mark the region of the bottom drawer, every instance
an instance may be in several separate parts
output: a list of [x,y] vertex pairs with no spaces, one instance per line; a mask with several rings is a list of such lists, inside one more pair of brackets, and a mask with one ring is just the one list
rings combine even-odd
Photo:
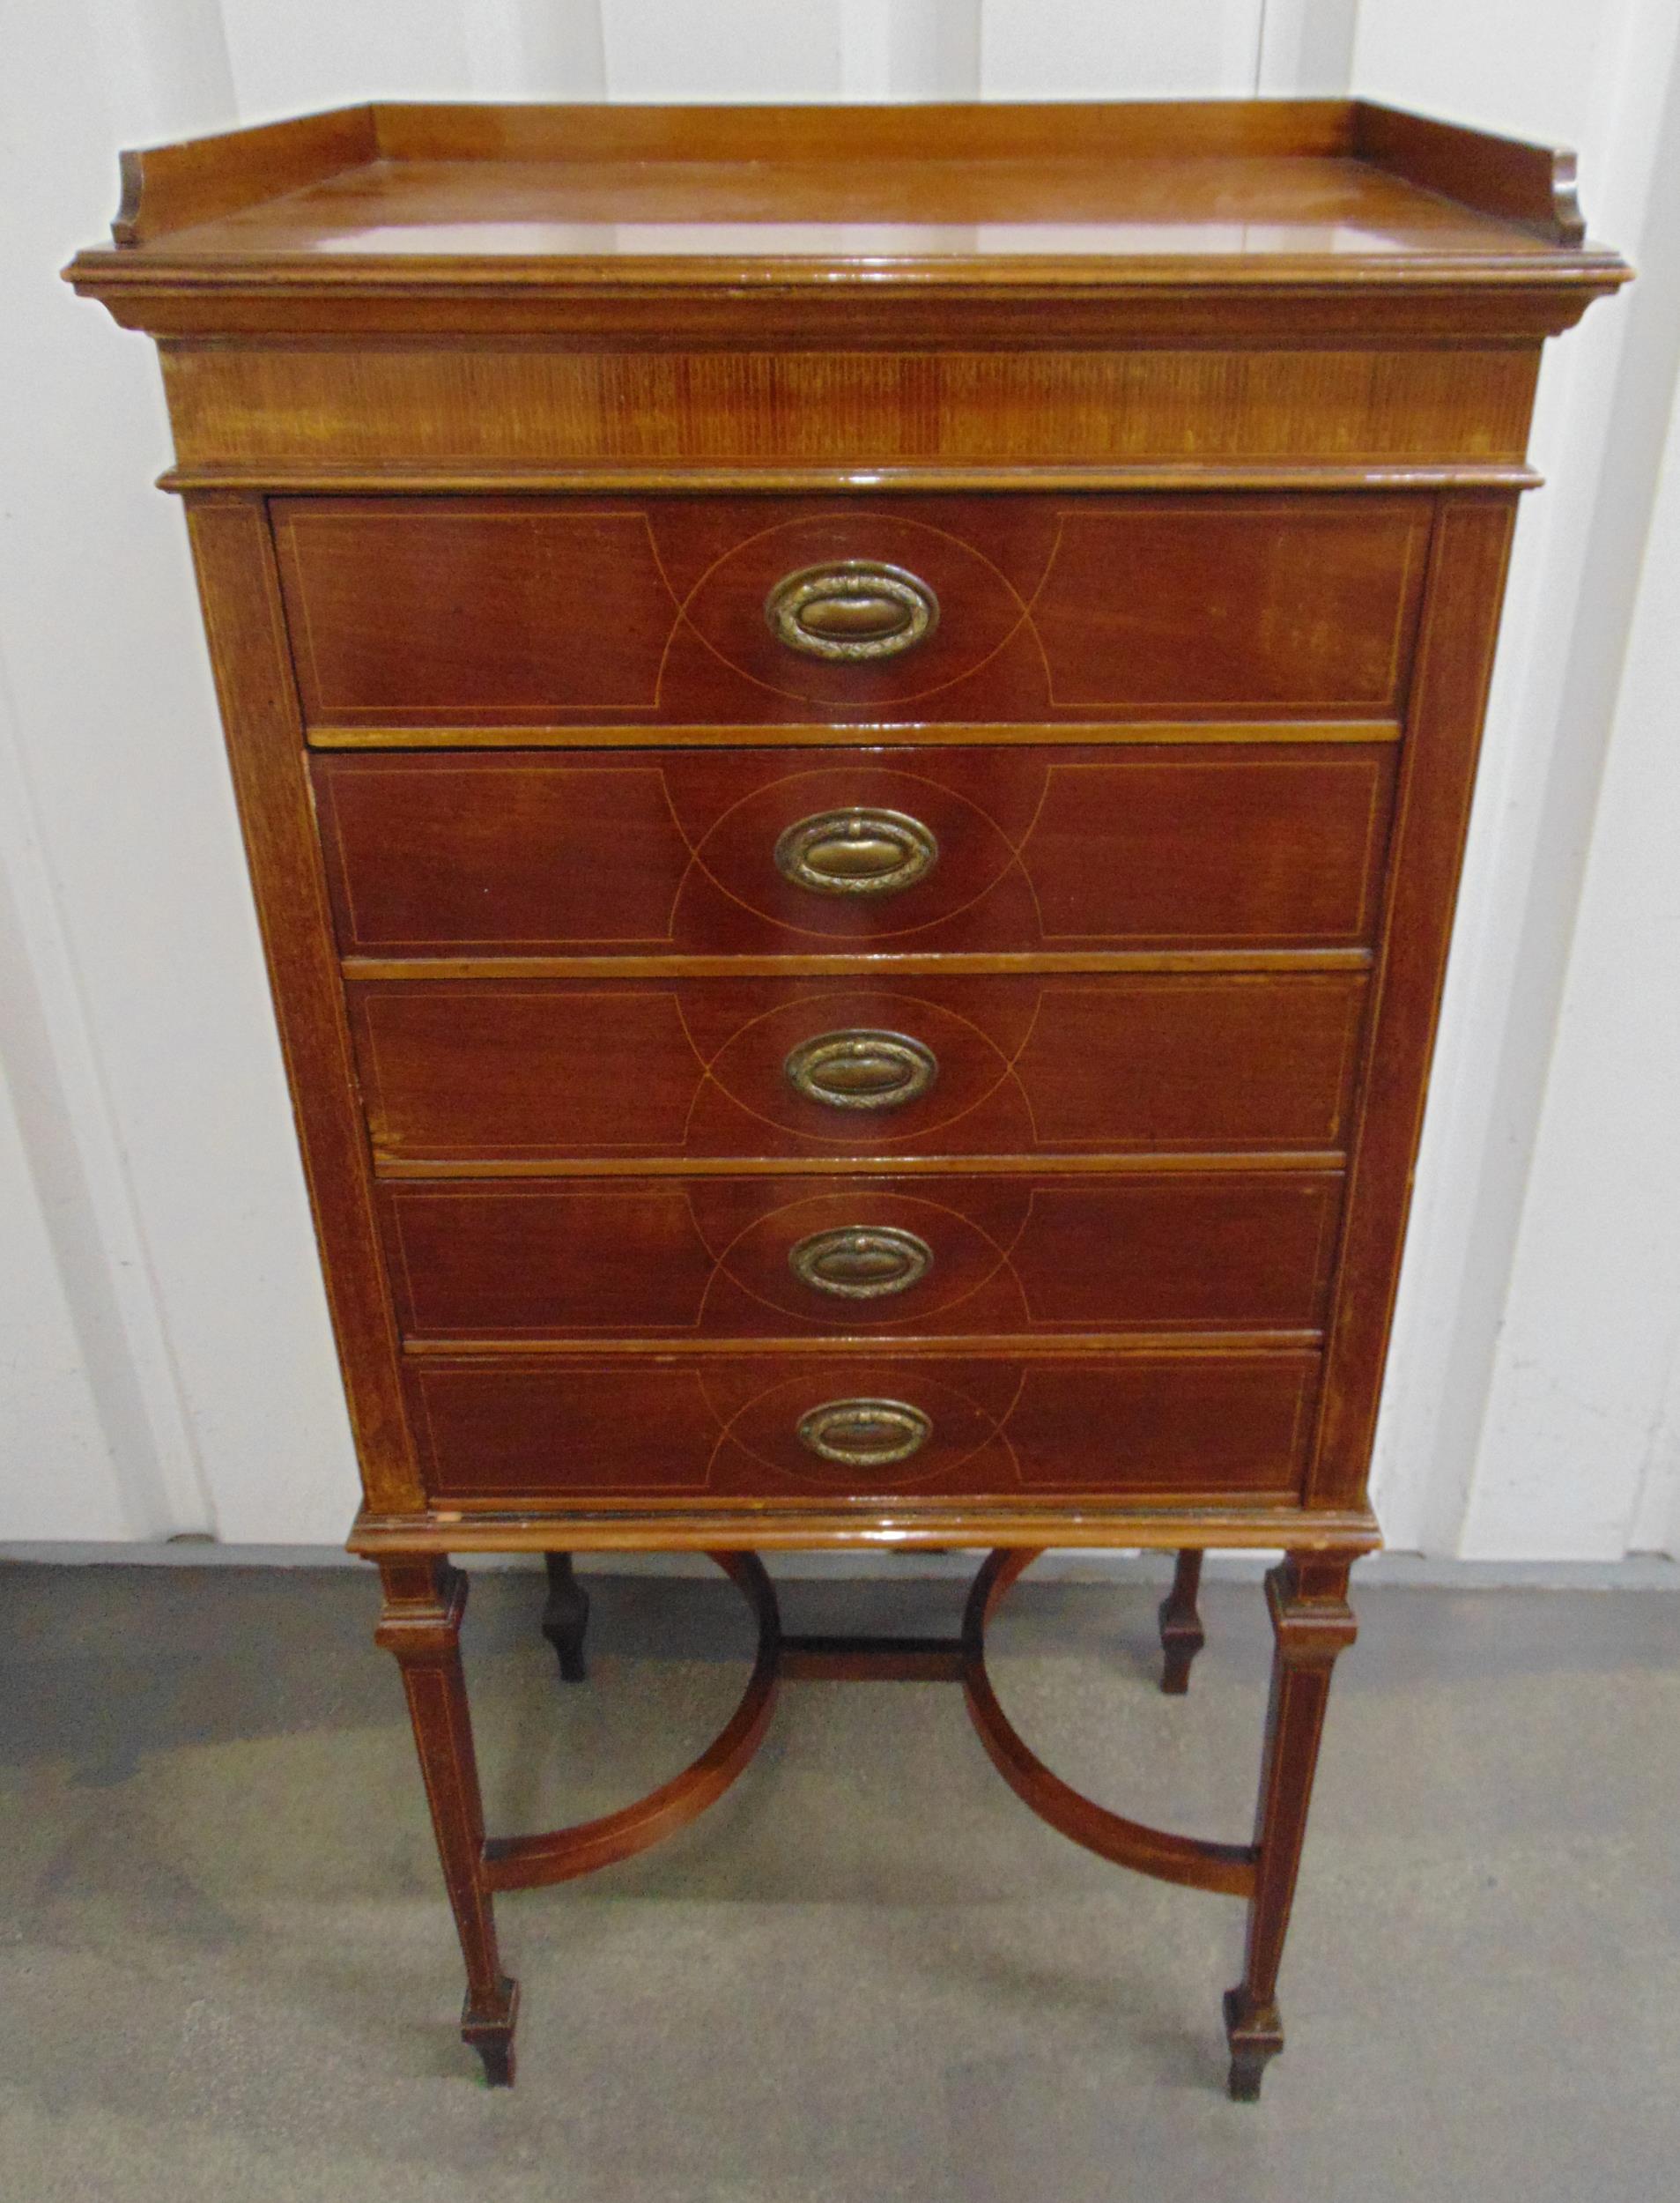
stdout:
[[1046,1496],[1274,1502],[1298,1490],[1320,1368],[1315,1353],[1254,1350],[1247,1353],[1146,1352],[995,1357],[809,1353],[773,1355],[419,1355],[409,1364],[414,1415],[433,1500],[488,1509],[541,1498],[604,1502],[736,1499]]

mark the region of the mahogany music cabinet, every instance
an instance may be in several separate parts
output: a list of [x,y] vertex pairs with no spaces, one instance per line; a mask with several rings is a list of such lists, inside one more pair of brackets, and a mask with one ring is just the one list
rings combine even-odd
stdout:
[[[1566,156],[1355,101],[821,109],[367,106],[127,156],[115,244],[80,254],[69,278],[158,341],[234,776],[366,1496],[351,1545],[377,1562],[469,1977],[463,2034],[507,2082],[517,1996],[499,1960],[492,1897],[618,1860],[692,1818],[750,1759],[781,1679],[821,1674],[957,1679],[989,1755],[1023,1799],[1071,1838],[1125,1866],[1247,1901],[1247,1964],[1225,2003],[1232,2094],[1251,2098],[1283,2040],[1275,1990],[1351,1564],[1379,1542],[1365,1484],[1462,846],[1541,345],[1629,272],[1583,238]],[[570,1830],[486,1837],[458,1647],[466,1584],[450,1552],[545,1552],[562,1671],[581,1673],[584,1606],[569,1555],[621,1547],[710,1553],[751,1606],[759,1648],[739,1710],[701,1758],[641,1804]],[[1157,1832],[1082,1799],[1032,1754],[988,1684],[986,1621],[1034,1555],[1055,1546],[1172,1551],[1164,1688],[1186,1687],[1204,1550],[1272,1547],[1273,1684],[1252,1842]],[[959,1639],[881,1641],[784,1635],[762,1550],[986,1547]]]

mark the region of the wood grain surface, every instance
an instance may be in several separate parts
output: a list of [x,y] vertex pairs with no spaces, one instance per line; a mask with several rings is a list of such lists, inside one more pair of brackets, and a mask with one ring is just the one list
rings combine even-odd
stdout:
[[[1630,272],[1584,236],[1570,155],[1352,100],[744,110],[362,106],[127,156],[116,238],[65,271],[122,323],[158,335],[234,778],[366,1492],[352,1547],[377,1558],[469,1983],[462,2029],[495,2084],[512,2081],[516,1990],[501,1971],[492,1896],[628,1857],[720,1794],[762,1737],[779,1676],[959,1675],[988,1753],[1023,1799],[1066,1836],[1119,1864],[1249,1902],[1244,1976],[1225,2002],[1232,2095],[1251,2098],[1284,2039],[1277,1988],[1351,1561],[1378,1541],[1365,1489],[1480,729],[1541,344]],[[619,1547],[711,1552],[748,1596],[759,1638],[744,1698],[713,1747],[640,1805],[546,1835],[487,1835],[468,1712],[453,1547],[551,1555],[551,1636],[575,1673],[582,1620],[564,1555]],[[1209,1547],[1284,1549],[1268,1587],[1277,1647],[1252,1844],[1151,1829],[1075,1792],[1017,1734],[985,1676],[985,1620],[1039,1549],[1141,1546],[1178,1556],[1161,1621],[1171,1689],[1201,1643],[1195,1580]],[[958,1643],[783,1640],[759,1547],[893,1550],[989,1545]]]
[[[936,1184],[883,1176],[843,1179],[673,1177],[537,1183],[406,1182],[386,1188],[384,1207],[398,1319],[406,1336],[432,1341],[806,1337],[892,1334],[949,1337],[1062,1331],[1311,1329],[1322,1320],[1339,1210],[1340,1180],[1335,1174],[1154,1172],[1101,1176],[943,1176]],[[906,1287],[872,1298],[849,1298],[806,1281],[793,1268],[794,1250],[820,1235],[882,1228],[914,1235],[929,1252],[928,1270]]]
[[[816,758],[785,752],[655,750],[315,758],[311,772],[342,951],[371,958],[844,952],[944,953],[1351,946],[1372,938],[1386,855],[1394,745],[1267,745],[1060,748],[831,749]],[[783,836],[813,816],[883,812],[921,826],[937,852],[924,874],[882,891],[833,893],[788,878],[776,861]]]
[[[1432,512],[1424,498],[1060,500],[1021,497],[798,500],[316,499],[276,501],[274,520],[300,687],[312,725],[589,723],[849,719],[868,723],[1149,715],[1387,716],[1402,689]],[[937,628],[902,656],[855,664],[799,655],[770,632],[765,602],[784,576],[851,559],[885,561],[916,575],[938,598]]]
[[375,470],[365,487],[472,489],[471,471],[521,477],[573,471],[586,492],[605,469],[680,490],[692,469],[736,472],[709,489],[797,488],[763,473],[825,469],[828,486],[847,487],[858,470],[990,469],[995,487],[1026,486],[998,478],[998,469],[1073,470],[1067,488],[1101,487],[1093,471],[1179,470],[1189,486],[1217,483],[1221,471],[1293,470],[1293,487],[1359,487],[1366,473],[1406,478],[1423,469],[1521,471],[1540,347],[1464,336],[1451,350],[1380,345],[1368,321],[1310,345],[1299,323],[1285,339],[1244,349],[1226,325],[1197,332],[1175,321],[1127,341],[1107,308],[1083,349],[1055,348],[1055,322],[1012,312],[985,350],[942,347],[936,328],[865,346],[866,300],[849,300],[843,331],[819,321],[798,349],[763,333],[750,350],[610,349],[417,337],[359,347],[298,337],[279,347],[167,339],[161,358],[181,467],[242,473],[257,482],[332,488],[334,475]]
[[1351,100],[722,109],[367,107],[130,156],[115,247],[82,252],[67,273],[122,319],[156,331],[482,330],[630,334],[663,344],[680,324],[714,337],[750,328],[784,337],[833,323],[841,298],[856,343],[888,328],[953,348],[979,333],[1040,344],[1077,330],[1111,344],[1150,332],[1387,337],[1409,323],[1444,340],[1475,328],[1532,337],[1563,328],[1627,272],[1614,255],[1584,244],[1569,156]]
[[391,1508],[419,1502],[413,1443],[399,1387],[396,1333],[372,1203],[372,1161],[355,1088],[343,996],[335,967],[322,858],[314,826],[296,699],[289,674],[270,538],[258,499],[225,496],[195,499],[189,507],[193,549],[247,856],[251,875],[349,1410],[366,1493],[373,1505]]
[[[389,1157],[512,1160],[593,1154],[685,1157],[1004,1153],[1255,1148],[1333,1150],[1343,1139],[1366,988],[1359,973],[1292,977],[1247,975],[825,982],[356,983],[349,990],[361,1084],[376,1149]],[[935,1055],[937,1077],[921,1095],[891,1109],[834,1107],[796,1092],[785,1068],[795,1048],[835,1033],[900,1035]]]
[[[1314,1352],[1188,1350],[1069,1357],[1008,1355],[897,1358],[865,1350],[789,1360],[777,1354],[639,1357],[431,1356],[411,1362],[408,1373],[433,1500],[465,1508],[558,1501],[840,1498],[859,1514],[907,1495],[985,1500],[1099,1495],[1138,1501],[1195,1495],[1205,1504],[1284,1501],[1297,1490],[1320,1365]],[[931,1435],[910,1459],[864,1470],[816,1457],[797,1436],[802,1420],[822,1404],[862,1397],[905,1402],[928,1417]]]

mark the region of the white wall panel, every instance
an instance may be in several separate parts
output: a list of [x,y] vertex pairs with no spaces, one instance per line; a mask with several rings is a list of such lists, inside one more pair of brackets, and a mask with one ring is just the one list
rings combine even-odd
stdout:
[[0,1303],[0,1383],[31,1459],[0,1457],[0,1536],[150,1536],[211,1525],[232,1541],[332,1541],[343,1534],[356,1487],[177,512],[146,485],[168,449],[151,348],[69,296],[55,270],[109,218],[118,146],[374,97],[763,100],[1156,96],[1337,91],[1351,79],[1369,94],[1579,146],[1594,225],[1644,264],[1632,298],[1595,310],[1546,368],[1536,449],[1553,484],[1524,515],[1380,1447],[1381,1506],[1392,1540],[1488,1554],[1599,1554],[1680,1536],[1680,1378],[1663,1231],[1660,1082],[1675,1077],[1672,1034],[1648,1005],[1671,1000],[1675,916],[1658,806],[1673,811],[1676,491],[1666,489],[1605,766],[1667,415],[1680,300],[1680,169],[1670,96],[1675,0],[63,0],[9,21],[0,146],[7,405],[0,413],[0,673],[10,679],[14,739],[0,760],[23,793],[0,835],[14,985],[0,1160],[11,1267]]
[[1521,136],[1580,145],[1585,135],[1593,105],[1608,89],[1631,13],[1626,0],[1359,0],[1354,56],[1354,81],[1362,94]]
[[716,0],[706,8],[672,8],[667,0],[607,0],[603,12],[608,95],[616,101],[814,101],[840,96],[841,21],[847,10],[832,0]]
[[[116,1524],[117,1533],[157,1536],[209,1522],[208,1504],[159,1316],[157,1298],[40,833],[3,657],[0,661],[0,1537],[39,1534],[41,1523]],[[56,1413],[63,1422],[65,1458],[41,1440]]]
[[1680,742],[1676,739],[1675,703],[1680,686],[1680,415],[1674,417],[1592,840],[1592,848],[1512,1272],[1464,1540],[1467,1550],[1525,1557],[1618,1557],[1630,1545],[1666,1547],[1680,1480]]
[[372,98],[441,99],[463,97],[472,80],[462,0],[378,0],[371,6],[326,0],[221,0],[226,35],[241,119],[250,121],[340,107]]
[[606,96],[604,46],[601,0],[460,0],[471,93],[488,100],[593,100]]
[[891,40],[889,96],[897,99],[963,100],[979,97],[981,88],[981,27],[984,11],[983,0],[887,0]]
[[[9,32],[0,166],[5,406],[0,410],[0,649],[62,961],[48,965],[39,923],[30,945],[48,1040],[23,1064],[33,1093],[56,1074],[94,1215],[63,1280],[85,1329],[114,1340],[92,1302],[102,1287],[127,1306],[123,1346],[145,1421],[107,1416],[107,1434],[135,1494],[130,1513],[149,1535],[218,1525],[226,1536],[339,1537],[356,1487],[178,508],[150,486],[170,452],[152,347],[78,302],[56,275],[76,245],[100,234],[116,202],[115,146],[136,132],[167,134],[233,119],[203,113],[215,89],[196,73],[172,91],[161,67],[138,85],[85,67],[100,20],[72,3],[18,17]],[[33,1166],[61,1224],[69,1172],[38,1146]],[[14,1078],[24,1039],[13,1016],[4,1036]],[[78,1027],[91,1049],[91,1067],[74,1063]],[[152,1338],[134,1309],[149,1304]],[[17,850],[4,850],[16,892]]]
[[986,0],[981,20],[981,76],[983,96],[996,99],[1211,96],[1253,93],[1258,63],[1264,0],[1208,0],[1191,7],[1178,0],[1038,0],[1038,4]]
[[[59,12],[61,35],[67,30],[85,70],[89,65],[104,93],[107,113],[127,145],[174,135],[204,133],[227,128],[238,116],[221,0],[85,0]],[[33,41],[24,41],[25,67]]]
[[137,1519],[129,1505],[123,1479],[107,1437],[78,1333],[75,1312],[65,1292],[5,1077],[0,1065],[0,1218],[4,1218],[5,1255],[0,1262],[0,1398],[5,1408],[0,1430],[0,1539],[70,1538],[111,1540],[153,1535],[159,1525]]
[[0,1535],[158,1536],[208,1514],[158,1317],[155,1300],[84,1019],[21,753],[4,659],[0,657]]
[[847,101],[957,100],[979,96],[981,0],[850,0],[840,12],[839,97]]
[[1629,1539],[1632,1549],[1637,1554],[1660,1553],[1680,1560],[1680,1339],[1671,1339],[1669,1382],[1649,1429],[1645,1481]]
[[[1488,1558],[1558,1554],[1578,1529],[1583,1558],[1602,1551],[1603,1524],[1587,1480],[1560,1475],[1513,1532],[1517,1549],[1495,1545],[1473,1487],[1487,1468],[1484,1434],[1534,1141],[1673,385],[1676,270],[1670,188],[1656,188],[1672,157],[1676,13],[1667,0],[1608,0],[1597,10],[1502,0],[1468,11],[1445,0],[1362,0],[1355,59],[1356,83],[1369,95],[1576,145],[1593,227],[1630,252],[1645,273],[1634,293],[1594,309],[1580,329],[1548,349],[1532,449],[1549,486],[1525,500],[1495,682],[1379,1443],[1378,1505],[1392,1543]],[[1579,1258],[1550,1280],[1565,1309],[1585,1287]]]
[[1353,48],[1358,17],[1358,0],[1265,0],[1262,14],[1257,88],[1263,94],[1328,96],[1346,93],[1352,85]]
[[836,58],[836,97],[846,102],[872,102],[888,100],[893,97],[893,0],[850,0],[838,14],[839,41]]

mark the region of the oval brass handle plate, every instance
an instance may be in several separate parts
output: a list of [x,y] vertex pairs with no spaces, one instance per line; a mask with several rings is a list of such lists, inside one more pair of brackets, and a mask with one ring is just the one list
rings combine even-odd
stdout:
[[808,816],[787,828],[775,844],[774,861],[782,876],[793,885],[822,894],[855,896],[888,896],[900,893],[925,875],[938,859],[938,842],[930,829],[912,815],[885,808],[862,806],[833,810]]
[[789,1267],[801,1281],[817,1290],[844,1299],[869,1300],[902,1293],[919,1282],[933,1265],[932,1250],[917,1235],[896,1227],[851,1226],[818,1232],[801,1240],[789,1250]]
[[838,662],[868,662],[898,656],[921,643],[936,627],[940,611],[934,590],[908,570],[884,562],[853,558],[803,568],[785,575],[770,591],[765,608],[766,624],[782,644],[804,655]]
[[933,1423],[922,1411],[907,1403],[883,1398],[855,1398],[829,1401],[809,1411],[796,1428],[800,1443],[810,1451],[825,1460],[849,1467],[868,1468],[889,1465],[905,1460],[920,1450],[932,1435]]
[[837,1109],[878,1110],[901,1107],[929,1091],[937,1077],[937,1059],[924,1043],[908,1036],[882,1030],[853,1028],[815,1036],[796,1046],[784,1059],[784,1073],[795,1090],[808,1100]]

